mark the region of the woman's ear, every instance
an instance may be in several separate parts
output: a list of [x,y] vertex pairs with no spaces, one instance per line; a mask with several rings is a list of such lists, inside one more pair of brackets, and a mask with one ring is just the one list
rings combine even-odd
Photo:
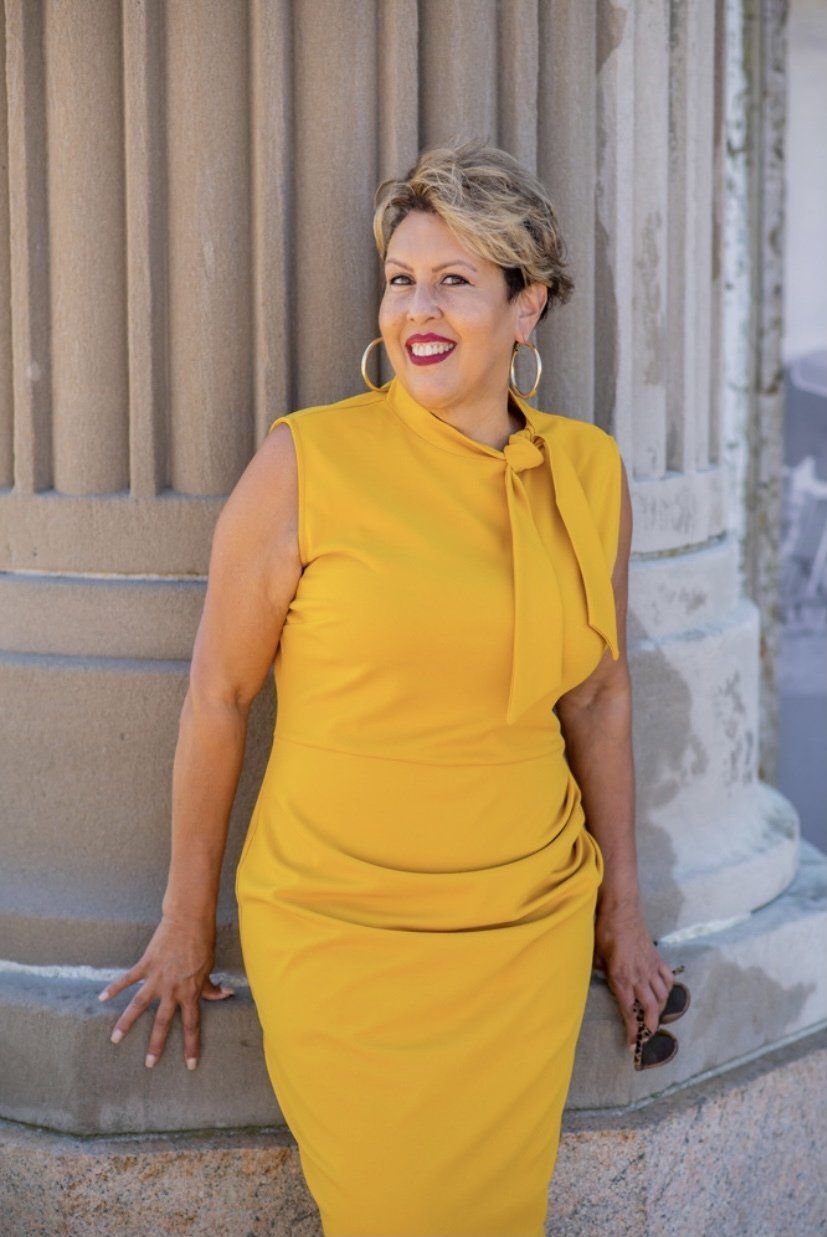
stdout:
[[548,299],[549,291],[546,285],[535,281],[522,290],[519,294],[520,306],[518,311],[517,322],[518,330],[522,333],[518,338],[519,342],[524,343],[530,342],[530,336]]

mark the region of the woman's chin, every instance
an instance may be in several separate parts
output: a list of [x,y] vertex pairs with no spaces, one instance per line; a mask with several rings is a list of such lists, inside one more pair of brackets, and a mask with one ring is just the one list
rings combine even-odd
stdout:
[[406,365],[405,372],[410,382],[417,385],[421,389],[436,392],[447,392],[456,388],[459,380],[456,366],[447,367],[451,362],[427,366],[419,365],[409,360]]
[[415,374],[409,384],[411,392],[417,400],[421,403],[436,407],[450,403],[456,394],[456,381],[451,382],[441,381]]

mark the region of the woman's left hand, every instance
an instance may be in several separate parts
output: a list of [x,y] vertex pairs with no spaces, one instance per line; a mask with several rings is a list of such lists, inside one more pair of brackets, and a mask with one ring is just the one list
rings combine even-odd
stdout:
[[658,1027],[660,1016],[675,980],[672,970],[659,954],[648,931],[639,901],[599,907],[595,925],[594,966],[603,972],[618,1004],[625,1025],[628,1045],[635,1047],[638,1029],[634,1006],[636,997],[642,1007],[646,1026],[654,1034]]

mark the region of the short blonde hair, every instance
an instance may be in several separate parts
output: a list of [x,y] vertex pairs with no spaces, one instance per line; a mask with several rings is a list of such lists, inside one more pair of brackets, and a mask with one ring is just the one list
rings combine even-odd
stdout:
[[500,266],[504,272],[509,302],[532,281],[546,284],[549,294],[538,321],[542,321],[553,303],[566,303],[575,284],[565,270],[565,248],[551,201],[542,183],[509,153],[477,138],[456,144],[428,149],[419,154],[416,164],[401,179],[393,178],[381,182],[374,195],[373,231],[380,258],[384,263],[390,238],[401,220],[414,210],[438,215],[470,249]]

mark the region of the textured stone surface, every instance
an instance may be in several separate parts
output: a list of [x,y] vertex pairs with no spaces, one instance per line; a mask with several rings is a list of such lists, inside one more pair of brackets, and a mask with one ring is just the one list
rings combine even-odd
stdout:
[[321,1232],[318,1211],[305,1186],[295,1142],[282,1130],[254,1133],[227,1131],[215,1134],[79,1139],[0,1122],[0,1202],[3,1218],[2,1232],[10,1237],[51,1237],[58,1233],[73,1237],[141,1237],[184,1234],[194,1237],[237,1237],[241,1234],[289,1234],[293,1237],[316,1237]]
[[[546,1222],[548,1237],[676,1237],[816,1237],[827,1232],[827,1142],[824,1136],[823,1106],[827,1085],[827,1029],[695,1086],[676,1091],[637,1109],[608,1114],[566,1114]],[[83,1139],[0,1121],[0,1214],[8,1237],[145,1237],[149,1234],[200,1237],[321,1237],[318,1211],[305,1186],[296,1145],[286,1129]]]
[[567,1114],[552,1189],[547,1232],[555,1237],[621,1236],[645,1233],[647,1237],[746,1237],[816,1237],[827,1232],[827,1142],[823,1109],[827,1092],[827,1028],[727,1072],[667,1095],[635,1111],[607,1114]]

